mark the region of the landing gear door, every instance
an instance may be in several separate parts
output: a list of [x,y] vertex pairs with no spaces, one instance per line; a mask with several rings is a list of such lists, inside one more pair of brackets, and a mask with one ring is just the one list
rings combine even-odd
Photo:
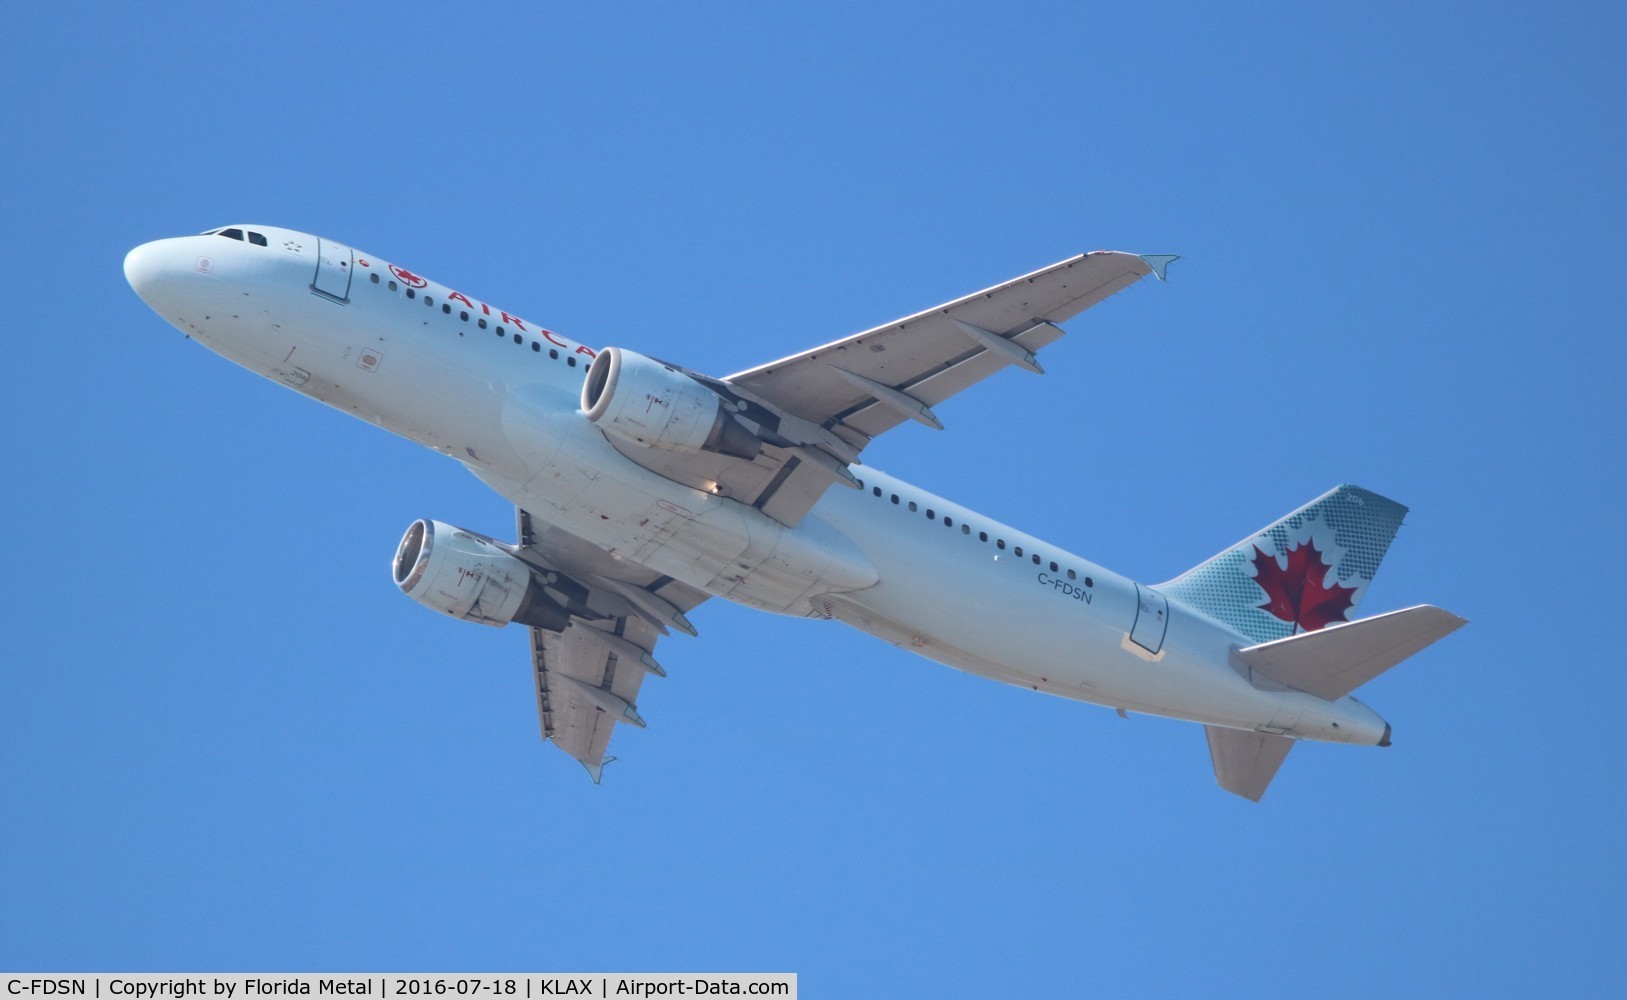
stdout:
[[1130,637],[1132,641],[1154,655],[1160,651],[1167,629],[1169,616],[1167,599],[1162,595],[1138,584],[1137,589],[1138,600],[1135,620]]
[[313,292],[341,303],[347,303],[353,268],[353,251],[349,247],[324,239],[318,239],[317,266],[311,288]]

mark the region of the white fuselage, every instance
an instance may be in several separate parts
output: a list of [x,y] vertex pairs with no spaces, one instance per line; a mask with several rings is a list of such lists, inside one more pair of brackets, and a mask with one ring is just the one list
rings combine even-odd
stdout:
[[457,459],[503,496],[554,526],[615,555],[725,599],[776,613],[837,619],[951,666],[1012,684],[1116,708],[1309,739],[1377,745],[1384,738],[1385,722],[1353,697],[1331,702],[1300,692],[1261,690],[1230,664],[1231,653],[1251,641],[1227,627],[1089,561],[866,466],[860,469],[861,490],[832,487],[796,528],[788,528],[748,505],[668,480],[625,457],[578,410],[582,379],[595,352],[524,319],[360,253],[293,231],[256,226],[266,245],[211,235],[162,240],[136,248],[125,262],[128,278],[147,303],[186,334],[245,368]]

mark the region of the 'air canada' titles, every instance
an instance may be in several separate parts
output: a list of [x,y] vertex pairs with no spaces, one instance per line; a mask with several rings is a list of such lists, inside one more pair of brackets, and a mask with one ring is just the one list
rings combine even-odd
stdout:
[[[449,289],[442,297],[449,301],[457,301],[470,311],[478,310],[486,317],[500,316],[501,322],[527,333],[533,332],[521,318],[500,310],[493,311],[486,303],[473,301],[461,292]],[[534,332],[555,346],[591,358],[597,355],[595,351],[583,345],[567,342],[551,331],[542,327],[536,327]],[[413,288],[429,290],[427,279],[391,263],[388,270],[404,283]],[[361,259],[357,262],[363,267],[371,267],[367,260]]]

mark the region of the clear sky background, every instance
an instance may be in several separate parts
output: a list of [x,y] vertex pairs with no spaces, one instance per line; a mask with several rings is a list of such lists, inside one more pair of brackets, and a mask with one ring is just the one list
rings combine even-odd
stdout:
[[[1624,270],[1624,10],[1619,4],[816,4],[622,4],[28,5],[0,34],[0,250],[7,290],[0,655],[0,967],[82,970],[793,970],[807,996],[1257,995],[1286,989],[1336,997],[1589,995],[1617,989],[1624,922],[1622,677]],[[644,686],[648,731],[620,733],[602,787],[538,738],[524,636],[441,619],[396,592],[386,568],[402,530],[422,515],[508,536],[513,512],[457,464],[265,382],[182,338],[129,291],[119,265],[134,244],[236,222],[283,225],[344,240],[597,346],[619,344],[722,375],[892,319],[1091,248],[1182,253],[1167,285],[1144,282],[1071,323],[1040,379],[1013,369],[940,407],[946,432],[904,426],[866,453],[867,461],[1141,580],[1163,581],[1340,482],[1360,483],[1414,508],[1362,610],[1438,602],[1474,623],[1362,691],[1396,727],[1391,750],[1302,744],[1258,807],[1216,788],[1200,727],[1051,699],[951,671],[834,624],[774,618],[714,601],[660,651],[671,677]]]

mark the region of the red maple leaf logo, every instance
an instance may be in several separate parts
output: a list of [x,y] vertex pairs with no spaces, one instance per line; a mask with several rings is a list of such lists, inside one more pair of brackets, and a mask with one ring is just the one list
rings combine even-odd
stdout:
[[416,274],[398,266],[391,264],[388,269],[404,283],[415,288],[424,288],[427,284],[427,280]]
[[1269,600],[1257,607],[1284,621],[1312,632],[1331,623],[1346,621],[1346,613],[1352,605],[1355,589],[1335,583],[1326,586],[1330,568],[1311,539],[1287,552],[1286,567],[1279,566],[1277,558],[1255,546],[1256,554],[1253,561],[1256,569],[1255,580]]

